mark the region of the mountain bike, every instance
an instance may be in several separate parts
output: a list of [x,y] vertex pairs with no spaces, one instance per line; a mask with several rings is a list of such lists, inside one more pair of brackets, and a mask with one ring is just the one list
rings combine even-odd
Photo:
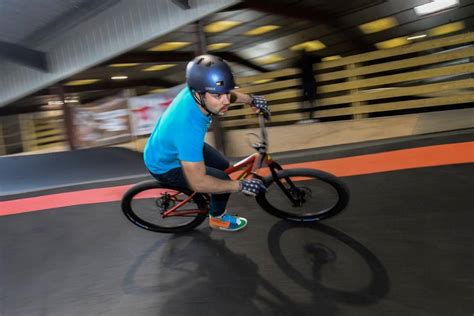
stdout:
[[[317,221],[331,217],[342,211],[346,206],[349,200],[349,192],[345,184],[337,177],[324,171],[313,169],[285,169],[268,154],[268,141],[265,123],[270,117],[270,113],[260,111],[259,116],[260,135],[250,134],[258,138],[256,142],[250,144],[257,152],[229,167],[226,171],[233,179],[260,178],[268,189],[256,196],[257,203],[267,212],[277,217],[296,222],[306,222]],[[186,188],[165,185],[155,180],[147,180],[134,185],[124,194],[121,203],[123,214],[134,224],[144,229],[156,232],[167,233],[180,233],[188,231],[200,225],[208,216],[210,196],[204,193],[198,193]]]

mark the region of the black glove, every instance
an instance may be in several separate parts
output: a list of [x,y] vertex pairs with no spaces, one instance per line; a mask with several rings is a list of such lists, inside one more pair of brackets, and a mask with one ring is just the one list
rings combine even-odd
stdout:
[[254,107],[260,110],[267,111],[269,111],[268,105],[266,100],[264,96],[252,95],[252,100],[250,104]]
[[266,188],[262,181],[260,179],[252,178],[254,179],[250,179],[242,180],[240,182],[240,192],[250,196],[255,196],[259,194],[261,192],[266,192]]

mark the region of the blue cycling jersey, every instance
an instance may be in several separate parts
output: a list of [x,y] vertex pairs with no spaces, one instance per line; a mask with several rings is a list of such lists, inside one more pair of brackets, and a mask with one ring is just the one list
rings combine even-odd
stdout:
[[166,111],[162,114],[145,146],[144,153],[144,161],[147,168],[154,174],[163,174],[170,170],[181,166],[179,161],[196,162],[204,161],[203,155],[204,139],[212,118],[202,113],[192,96],[189,87],[185,87],[175,98]]

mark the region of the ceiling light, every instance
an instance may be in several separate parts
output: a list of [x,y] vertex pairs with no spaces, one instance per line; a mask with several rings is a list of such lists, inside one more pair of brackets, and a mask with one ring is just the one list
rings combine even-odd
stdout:
[[244,34],[244,35],[253,36],[260,35],[277,29],[281,27],[277,25],[264,25],[266,26],[261,26],[248,31],[245,33]]
[[158,65],[154,65],[146,68],[141,71],[159,71],[171,68],[177,65],[175,64],[162,64]]
[[116,68],[129,67],[133,67],[139,65],[139,63],[118,63],[116,64],[112,64],[107,67],[111,67]]
[[428,31],[429,35],[432,36],[438,36],[459,31],[464,29],[465,28],[465,24],[461,21],[462,22],[457,22],[451,23],[433,28],[429,30]]
[[65,104],[61,101],[48,101],[48,106],[59,106]]
[[243,22],[237,21],[218,21],[209,24],[205,26],[204,30],[209,33],[213,33],[222,32],[234,27],[242,23]]
[[440,11],[459,5],[459,0],[433,0],[432,2],[422,5],[413,8],[418,16],[429,14]]
[[375,44],[375,46],[379,49],[387,49],[401,46],[405,45],[409,43],[407,39],[403,37],[398,37],[400,38],[396,38],[381,42]]
[[64,101],[64,103],[69,103],[67,104],[75,103],[79,103],[79,101],[77,97],[68,97],[70,98],[66,98]]
[[322,61],[326,62],[327,61],[331,61],[336,60],[342,58],[340,55],[332,55],[334,56],[329,56],[322,58]]
[[100,79],[84,79],[82,80],[76,80],[70,81],[64,84],[66,86],[71,86],[86,85],[94,83],[98,81],[100,81]]
[[179,49],[187,46],[191,44],[191,42],[165,42],[148,49],[148,51],[170,51]]
[[290,46],[290,50],[294,51],[303,50],[307,51],[307,52],[320,50],[326,48],[326,45],[321,42],[322,41],[316,40],[312,40],[314,41],[309,41],[298,44],[291,47]]
[[427,36],[427,34],[419,34],[421,35],[412,36],[407,38],[407,40],[413,40],[423,38]]
[[121,80],[128,79],[128,76],[112,76],[111,79],[114,80]]
[[216,43],[212,44],[209,44],[207,47],[209,51],[213,51],[218,50],[225,48],[226,48],[232,45],[231,43]]
[[284,58],[279,55],[275,54],[270,54],[256,59],[258,63],[263,64],[263,65],[275,63],[283,60]]

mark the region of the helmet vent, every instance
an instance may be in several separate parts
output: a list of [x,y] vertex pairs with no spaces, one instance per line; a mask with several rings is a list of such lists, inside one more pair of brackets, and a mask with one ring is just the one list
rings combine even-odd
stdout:
[[204,59],[205,58],[200,58],[197,62],[197,64],[200,64]]
[[213,61],[209,61],[206,65],[208,67],[212,66],[214,63]]

